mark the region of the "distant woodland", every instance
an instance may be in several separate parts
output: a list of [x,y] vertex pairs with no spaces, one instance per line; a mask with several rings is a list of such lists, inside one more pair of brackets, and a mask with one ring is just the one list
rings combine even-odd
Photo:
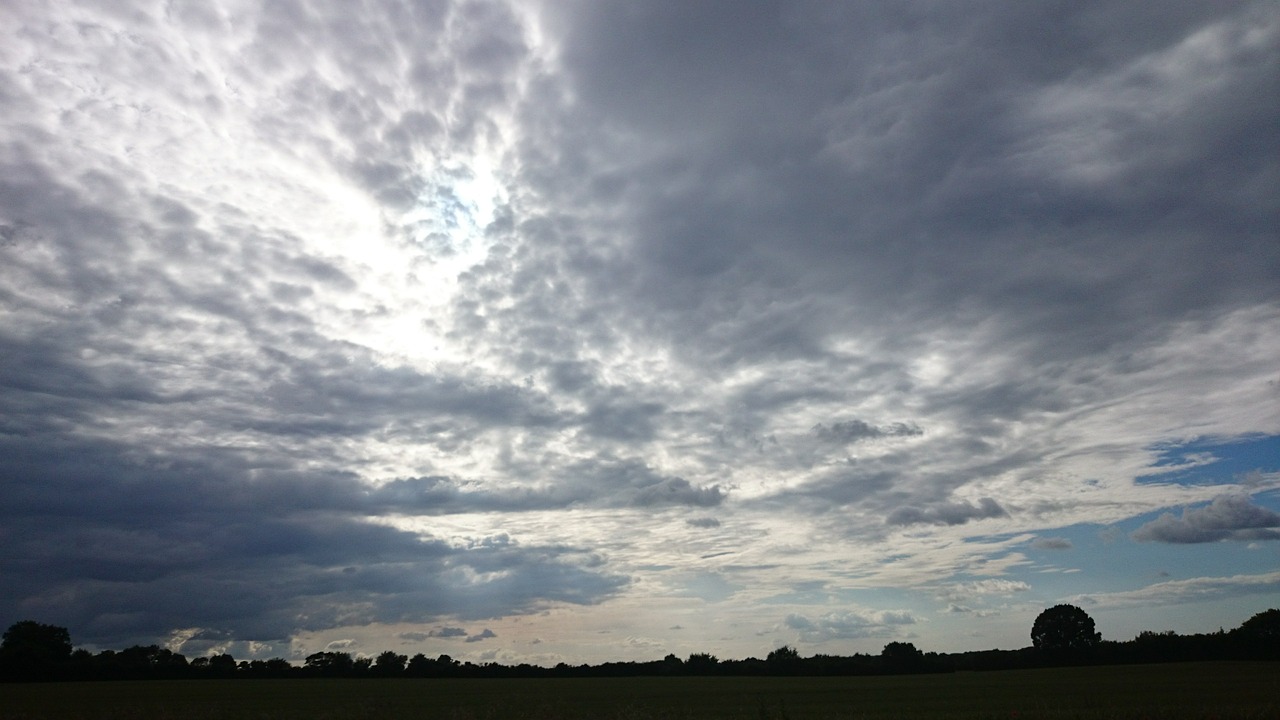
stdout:
[[720,659],[706,652],[645,662],[608,662],[598,665],[559,664],[552,667],[461,662],[445,654],[431,659],[420,653],[411,657],[388,650],[371,658],[330,651],[309,654],[300,666],[281,658],[238,660],[226,653],[192,659],[166,648],[150,644],[94,653],[73,647],[68,629],[27,620],[10,625],[0,644],[0,680],[15,682],[83,680],[266,678],[453,678],[681,676],[809,676],[941,673],[1071,665],[1153,663],[1217,660],[1280,660],[1280,608],[1260,612],[1234,629],[1205,634],[1180,635],[1173,632],[1143,632],[1128,642],[1101,640],[1090,617],[1075,606],[1061,605],[1043,611],[1032,628],[1030,648],[949,653],[922,652],[911,643],[889,642],[879,654],[801,656],[795,649],[784,645],[762,658]]

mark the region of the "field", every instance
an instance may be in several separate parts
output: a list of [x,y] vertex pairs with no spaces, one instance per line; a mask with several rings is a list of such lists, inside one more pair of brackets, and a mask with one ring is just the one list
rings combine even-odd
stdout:
[[24,684],[0,685],[0,718],[16,720],[182,718],[244,720],[406,719],[441,720],[522,719],[611,720],[698,718],[801,720],[817,718],[1001,719],[1022,720],[1037,718],[1094,720],[1280,718],[1280,665],[1264,663],[1190,663],[1184,664],[1031,670],[923,676],[831,678],[673,678],[453,680],[240,680]]

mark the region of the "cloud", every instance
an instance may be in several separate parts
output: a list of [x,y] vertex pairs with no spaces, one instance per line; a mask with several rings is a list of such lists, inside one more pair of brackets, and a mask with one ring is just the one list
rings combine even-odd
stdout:
[[633,636],[629,636],[624,640],[624,644],[629,648],[638,648],[644,650],[648,650],[661,649],[665,644],[661,641],[653,638]]
[[953,603],[949,603],[944,610],[945,614],[968,616],[978,618],[984,618],[998,616],[1000,611],[992,609],[977,609],[964,605]]
[[1069,539],[1057,537],[1036,538],[1031,544],[1032,548],[1043,550],[1065,550],[1072,549],[1073,545]]
[[1111,609],[1157,606],[1201,602],[1223,598],[1240,597],[1258,594],[1274,594],[1280,587],[1280,573],[1273,572],[1253,575],[1238,575],[1223,577],[1203,577],[1157,583],[1136,590],[1076,595],[1065,600],[1084,606]]
[[1030,590],[1030,586],[1025,582],[1021,581],[1004,579],[987,579],[957,584],[953,586],[946,597],[969,597],[977,595],[1009,595]]
[[944,503],[922,507],[909,506],[898,508],[889,514],[885,521],[889,525],[935,524],[944,525],[958,525],[966,523],[971,520],[998,517],[1005,517],[1009,514],[993,498],[982,498],[976,506],[968,502]]
[[[1146,319],[1164,316],[1193,302],[1142,282],[1133,252],[1139,245],[1153,250],[1161,278],[1178,278],[1171,265],[1196,243],[1183,228],[1179,248],[1159,247],[1155,235],[1133,232],[1132,216],[1106,216],[1107,209],[1137,207],[1106,196],[1158,157],[1146,143],[1117,143],[1112,158],[1129,171],[1081,185],[1063,183],[1063,167],[1074,160],[1064,139],[1097,119],[1088,109],[1065,123],[1066,133],[1024,123],[1039,107],[1004,92],[1012,81],[1053,93],[1082,85],[1109,102],[1127,98],[1105,69],[1093,68],[1078,76],[1065,41],[1045,37],[1025,46],[1006,35],[1032,16],[968,23],[946,11],[930,17],[915,39],[926,45],[936,34],[965,33],[965,46],[999,46],[1004,52],[980,58],[944,51],[929,57],[888,42],[897,12],[822,8],[793,9],[782,19],[765,10],[727,24],[715,10],[682,12],[663,6],[634,17],[597,9],[578,17],[562,51],[578,67],[576,105],[599,121],[579,124],[575,140],[602,156],[615,157],[603,127],[626,127],[634,139],[626,169],[625,247],[643,281],[619,286],[634,292],[627,302],[661,317],[683,345],[731,362],[771,357],[820,357],[821,341],[854,314],[886,331],[902,318],[936,327],[975,311],[1003,319],[999,333],[1039,345],[1060,332],[1056,354],[1078,356],[1099,347],[1078,323],[1110,335],[1122,322],[1104,319],[1103,303],[1135,301]],[[1216,166],[1244,184],[1248,175],[1223,151],[1214,151],[1193,131],[1199,115],[1189,109],[1169,116],[1133,114],[1129,134],[1181,132],[1197,146],[1174,162],[1189,173]],[[1108,43],[1106,55],[1135,81],[1165,41],[1177,56],[1179,33],[1207,19],[1182,16],[1128,49]],[[1223,68],[1239,63],[1250,70],[1207,91],[1233,96],[1262,81],[1261,60],[1241,49],[1241,56],[1220,59]],[[1052,243],[1055,254],[1098,267],[1096,252],[1116,261],[1103,276],[1061,274],[1053,261],[1028,249]],[[1074,241],[1050,232],[1030,237],[1014,229],[1019,211],[1092,232]],[[1150,174],[1138,194],[1151,203],[1182,196],[1171,169]],[[1186,196],[1197,228],[1243,225],[1216,215],[1201,197]],[[891,59],[902,74],[887,78],[827,74],[830,63],[871,72]],[[990,399],[1016,405],[1034,401],[1037,393],[1018,379]],[[802,310],[783,313],[785,290],[802,284],[823,290],[802,295]],[[1124,228],[1129,245],[1101,250],[1091,238]],[[693,191],[704,187],[734,187],[734,199],[761,198],[752,205]],[[639,62],[636,54],[666,41],[668,55],[660,62]],[[687,113],[665,114],[655,110],[657,97],[689,109]],[[792,32],[829,42],[801,45],[784,41]],[[939,98],[963,98],[963,117],[988,120],[957,122],[956,105]],[[925,212],[909,195],[926,187],[931,195]],[[845,28],[854,27],[866,43],[840,43]],[[799,68],[806,82],[783,82],[783,68]],[[1020,324],[1014,315],[1036,315],[1053,327]],[[1200,291],[1194,303],[1231,302]],[[927,233],[945,223],[947,244]],[[818,48],[842,47],[835,57],[818,56]],[[790,249],[786,260],[771,254],[782,243]],[[1234,16],[1224,26],[1244,26],[1252,20]],[[752,46],[749,61],[730,49]],[[1055,45],[1047,58],[1033,45]],[[797,167],[769,162],[790,156]],[[1038,154],[1047,162],[1029,165],[1025,159]],[[774,93],[745,92],[762,84]],[[695,35],[706,42],[679,42]],[[628,40],[615,42],[625,26]]]
[[981,580],[958,583],[943,587],[936,592],[936,599],[947,604],[944,611],[948,614],[968,614],[977,617],[989,617],[997,614],[997,610],[984,606],[991,597],[999,597],[1008,598],[1020,593],[1029,592],[1032,586],[1023,581],[1000,578],[990,578]]
[[486,628],[481,632],[474,635],[467,636],[465,642],[470,643],[480,642],[489,639],[497,637],[497,636],[490,628]]
[[721,526],[721,522],[715,518],[707,517],[687,519],[686,524],[692,527],[707,529],[716,528]]
[[784,621],[785,626],[796,631],[803,642],[817,643],[838,639],[849,639],[891,636],[898,626],[915,624],[916,620],[908,611],[886,611],[872,612],[844,611],[827,613],[815,618],[797,614],[789,614]]
[[503,487],[486,487],[482,484],[438,476],[395,479],[366,490],[356,502],[364,502],[373,510],[413,511],[424,514],[444,514],[483,511],[519,512],[567,508],[573,506],[613,507],[624,506],[679,506],[712,507],[722,503],[726,496],[719,486],[699,487],[680,477],[662,476],[640,461],[610,458],[577,463],[563,468],[560,475],[542,487],[523,485]]
[[820,423],[814,426],[811,432],[821,440],[825,442],[845,444],[864,440],[891,437],[915,437],[923,435],[923,431],[917,425],[898,422],[881,427],[873,426],[861,420],[854,419],[831,424],[830,426]]
[[721,603],[731,598],[734,594],[743,589],[741,584],[733,582],[720,573],[710,572],[699,572],[679,575],[675,580],[676,591],[679,596],[697,598],[707,603]]
[[713,486],[709,488],[696,488],[688,481],[682,478],[666,478],[659,482],[646,485],[636,494],[634,503],[641,506],[673,504],[703,506],[712,506],[720,504],[723,500],[724,496],[719,487]]
[[[242,639],[279,640],[299,631],[376,622],[421,622],[448,615],[477,618],[505,616],[554,603],[595,603],[617,592],[627,580],[602,569],[592,554],[572,547],[520,544],[505,538],[462,545],[365,521],[360,482],[346,475],[302,474],[286,470],[250,475],[237,455],[191,453],[176,467],[173,458],[129,455],[117,443],[74,441],[34,448],[0,438],[4,451],[0,471],[10,478],[20,471],[39,483],[4,483],[4,524],[18,538],[0,565],[8,576],[17,564],[42,558],[38,572],[21,572],[0,607],[10,614],[33,613],[76,627],[81,641],[105,644],[125,639],[166,636],[173,627],[200,627]],[[41,520],[28,514],[34,506],[57,510],[58,516]]]
[[681,477],[662,474],[647,464],[636,460],[605,457],[580,462],[566,468],[567,481],[586,495],[600,497],[605,504],[645,507],[676,505],[709,507],[721,504],[727,496],[718,485],[700,487]]
[[1140,527],[1131,534],[1132,538],[1141,542],[1159,542],[1185,544],[1215,542],[1226,540],[1243,541],[1280,539],[1280,513],[1252,504],[1247,495],[1219,495],[1209,505],[1199,508],[1184,508],[1181,517],[1166,513]]

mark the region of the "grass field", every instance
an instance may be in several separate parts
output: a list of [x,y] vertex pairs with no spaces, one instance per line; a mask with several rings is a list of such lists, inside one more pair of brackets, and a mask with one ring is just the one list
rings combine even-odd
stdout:
[[1275,720],[1280,717],[1280,665],[1265,663],[1192,663],[1184,664],[1029,670],[923,676],[829,678],[673,678],[458,680],[252,680],[73,683],[0,685],[0,718],[22,720],[179,718],[252,720],[399,719],[448,720],[512,719],[623,720],[698,718],[801,720],[817,718],[1004,719],[1228,719]]

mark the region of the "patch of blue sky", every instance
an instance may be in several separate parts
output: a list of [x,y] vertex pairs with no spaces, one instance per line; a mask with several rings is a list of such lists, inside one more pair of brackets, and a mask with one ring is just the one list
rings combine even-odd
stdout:
[[791,605],[795,604],[812,605],[821,605],[831,603],[833,596],[831,587],[826,582],[805,582],[794,585],[791,590],[763,598],[758,602],[765,604]]
[[904,610],[917,612],[928,606],[920,605],[918,591],[909,588],[873,587],[831,587],[828,597],[837,605],[855,604],[862,607],[885,611],[893,611]]
[[1031,562],[1012,568],[1006,578],[1027,582],[1032,587],[1027,596],[1050,604],[1074,596],[1135,590],[1159,583],[1199,578],[1262,574],[1275,571],[1280,553],[1280,542],[1234,542],[1230,541],[1186,544],[1135,541],[1131,536],[1133,531],[1169,511],[1163,510],[1137,516],[1113,525],[1084,524],[1055,529],[1040,536],[1036,540],[1055,539],[1071,544],[1067,549],[1050,549],[1031,541],[1021,550]]
[[1275,511],[1280,512],[1280,489],[1274,489],[1256,493],[1250,495],[1250,499],[1253,504]]
[[1171,483],[1186,485],[1228,484],[1253,471],[1274,472],[1280,470],[1280,435],[1252,435],[1234,439],[1202,438],[1183,443],[1158,445],[1150,448],[1158,453],[1158,460],[1152,465],[1153,471],[1135,479],[1144,484]]

